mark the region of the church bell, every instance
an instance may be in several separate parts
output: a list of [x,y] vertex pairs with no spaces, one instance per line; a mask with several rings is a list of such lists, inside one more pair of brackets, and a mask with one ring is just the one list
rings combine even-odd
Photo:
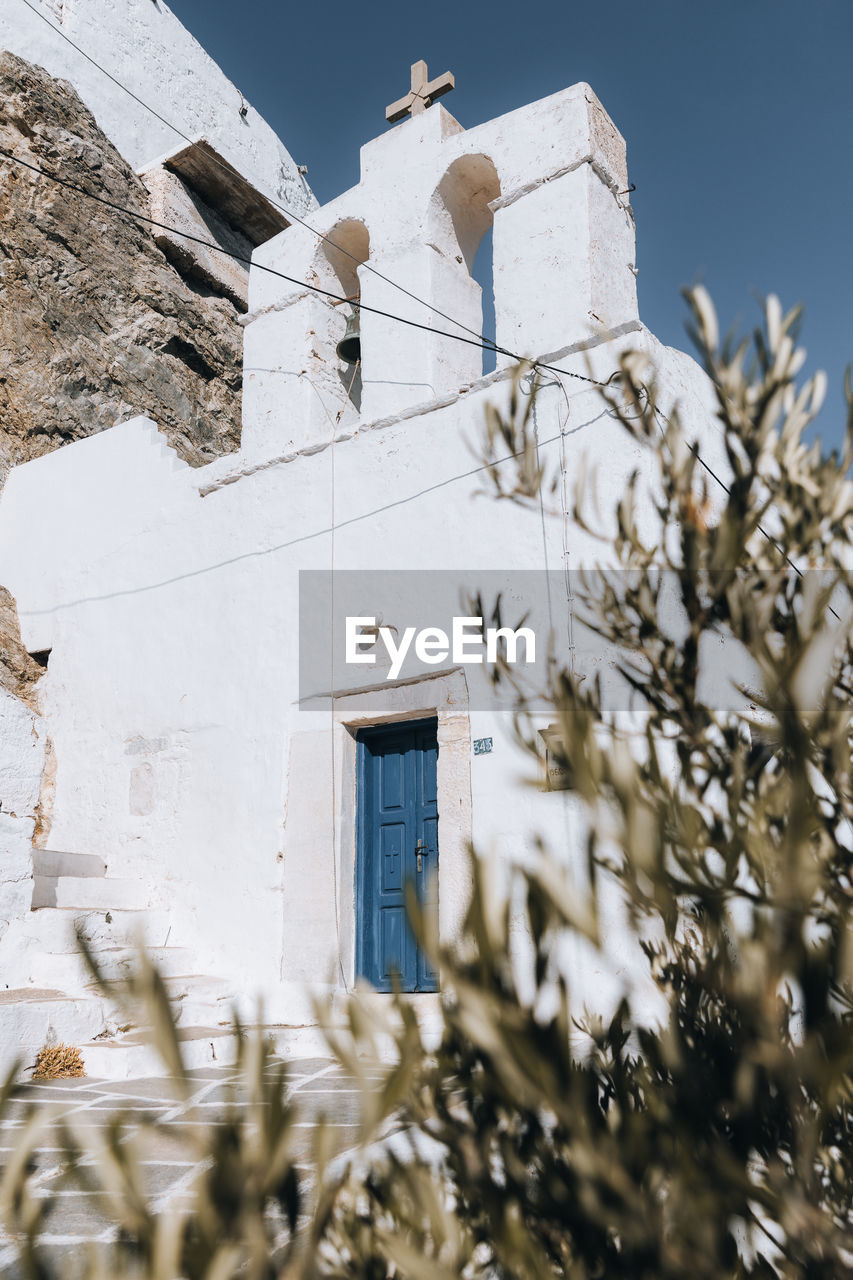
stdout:
[[354,309],[347,320],[345,334],[336,347],[336,355],[349,365],[355,365],[361,360],[360,333],[360,314],[359,309]]

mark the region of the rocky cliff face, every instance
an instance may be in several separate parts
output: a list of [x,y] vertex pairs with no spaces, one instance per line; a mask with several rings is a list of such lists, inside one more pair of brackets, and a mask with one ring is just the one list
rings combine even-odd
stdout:
[[[0,156],[0,481],[8,468],[143,412],[158,423],[182,459],[198,466],[239,446],[242,334],[234,304],[186,283],[155,244],[147,226],[74,193]],[[121,206],[148,214],[147,190],[105,136],[70,85],[8,53],[0,52],[0,149]]]
[[21,642],[17,610],[12,595],[4,588],[0,586],[0,690],[4,689],[25,701],[32,702],[37,682],[43,673],[43,668],[25,650]]

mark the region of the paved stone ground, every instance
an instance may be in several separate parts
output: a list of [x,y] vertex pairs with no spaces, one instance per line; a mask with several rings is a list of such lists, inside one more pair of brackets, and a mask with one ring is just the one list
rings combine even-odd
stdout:
[[[234,1096],[240,1106],[239,1075],[234,1066],[204,1068],[189,1072],[193,1084],[188,1100],[180,1100],[175,1086],[169,1079],[157,1078],[122,1081],[98,1081],[86,1077],[21,1086],[0,1130],[0,1176],[36,1103],[49,1103],[53,1119],[35,1156],[34,1184],[39,1193],[56,1198],[42,1239],[47,1259],[63,1279],[77,1274],[88,1245],[109,1243],[114,1233],[105,1199],[100,1193],[77,1189],[60,1178],[62,1152],[54,1126],[62,1117],[104,1126],[115,1111],[121,1108],[126,1117],[157,1124],[143,1131],[143,1176],[150,1199],[161,1210],[189,1185],[199,1168],[188,1149],[187,1136],[199,1123],[213,1125],[221,1120],[229,1086],[236,1086]],[[313,1132],[321,1114],[333,1135],[337,1152],[344,1152],[356,1141],[358,1100],[357,1082],[328,1059],[303,1059],[288,1064],[289,1089],[299,1108],[296,1144],[297,1161],[310,1187]],[[0,1276],[18,1276],[16,1244],[0,1229]]]

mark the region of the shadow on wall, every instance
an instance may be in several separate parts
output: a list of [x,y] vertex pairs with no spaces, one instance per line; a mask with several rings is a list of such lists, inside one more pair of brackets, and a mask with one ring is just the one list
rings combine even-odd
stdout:
[[[464,269],[469,279],[468,325],[490,339],[494,339],[493,213],[489,205],[502,195],[496,167],[488,156],[479,154],[460,157],[450,166],[436,189],[435,212],[440,248]],[[471,373],[475,377],[495,369],[495,354],[484,349],[480,357],[472,347],[472,358],[479,361],[479,367]]]
[[[367,228],[360,220],[346,219],[336,224],[320,247],[316,269],[323,287],[340,294],[349,299],[358,300],[362,292],[358,268],[369,259],[370,241]],[[342,363],[335,350],[346,332],[348,318],[359,313],[346,304],[333,305],[334,316],[327,332],[324,344],[329,349],[318,352],[338,373],[343,401],[349,400],[356,411],[360,411],[362,394],[361,366]]]

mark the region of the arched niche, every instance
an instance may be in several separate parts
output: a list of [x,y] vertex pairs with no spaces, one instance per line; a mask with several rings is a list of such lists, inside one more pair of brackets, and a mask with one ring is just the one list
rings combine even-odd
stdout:
[[345,219],[334,225],[320,244],[319,252],[331,271],[342,293],[349,297],[359,292],[358,267],[368,260],[370,245],[368,229],[363,222],[355,219]]
[[[361,290],[358,268],[369,259],[370,241],[368,229],[362,221],[355,219],[344,219],[333,226],[319,246],[315,263],[314,277],[322,288],[346,298],[359,298]],[[345,363],[336,355],[336,348],[346,329],[347,320],[352,313],[353,308],[345,303],[338,305],[330,303],[328,308],[329,320],[325,333],[316,335],[320,349],[318,353],[327,361],[344,393],[343,408],[349,400],[356,410],[360,409],[362,387],[361,370]]]
[[[484,311],[488,317],[487,336],[494,335],[494,292],[491,237],[493,215],[489,205],[501,196],[500,180],[494,163],[486,154],[474,154],[461,157],[454,161],[443,176],[434,193],[432,213],[434,247],[466,274],[470,281],[467,317],[457,317],[478,333],[484,332]],[[485,367],[494,367],[494,360],[484,351],[477,373],[483,372]],[[484,252],[478,254],[482,244]]]

